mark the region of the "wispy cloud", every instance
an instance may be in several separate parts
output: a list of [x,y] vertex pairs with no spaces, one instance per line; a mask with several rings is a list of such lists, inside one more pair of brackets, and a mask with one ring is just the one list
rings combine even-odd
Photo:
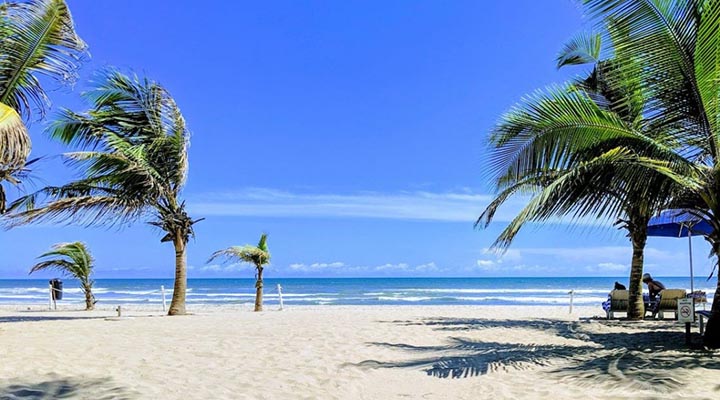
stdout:
[[[334,194],[300,193],[260,188],[250,188],[232,192],[209,193],[193,196],[188,200],[189,207],[194,214],[209,216],[300,217],[369,218],[458,222],[472,222],[477,218],[492,198],[491,195],[474,193],[467,191],[437,193],[425,191],[399,192],[393,193],[365,192],[346,194]],[[497,216],[497,221],[509,221],[522,205],[522,200],[512,200]]]

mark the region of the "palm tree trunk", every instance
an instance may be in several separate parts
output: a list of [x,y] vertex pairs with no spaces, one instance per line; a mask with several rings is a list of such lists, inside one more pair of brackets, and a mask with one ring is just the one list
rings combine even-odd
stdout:
[[[714,296],[711,311],[711,315],[708,321],[703,339],[703,343],[706,347],[714,349],[720,348],[720,274],[719,274],[717,287]],[[720,262],[720,238],[714,234],[709,237],[716,263]]]
[[639,320],[644,318],[645,312],[644,303],[642,293],[642,279],[644,263],[644,250],[647,239],[647,221],[642,218],[632,222],[630,236],[633,249],[629,282],[629,294],[627,316],[629,320]]
[[186,314],[186,308],[185,304],[186,300],[187,278],[186,263],[186,244],[181,232],[175,232],[175,237],[173,241],[175,252],[175,274],[174,289],[171,304],[167,315],[182,315]]
[[262,278],[263,268],[259,266],[258,271],[256,285],[255,284],[256,290],[255,306],[254,310],[255,312],[262,311],[263,293],[263,276]]
[[94,310],[94,306],[95,302],[92,294],[91,287],[88,283],[83,283],[83,290],[85,295],[86,311],[89,311]]

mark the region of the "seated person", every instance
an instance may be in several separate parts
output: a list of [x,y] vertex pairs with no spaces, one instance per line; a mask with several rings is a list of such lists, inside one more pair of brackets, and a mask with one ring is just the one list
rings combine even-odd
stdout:
[[[603,309],[607,312],[609,309],[610,311],[611,303],[611,294],[608,294],[608,298],[607,301],[603,302],[602,305]],[[612,290],[627,290],[625,286],[620,283],[616,281],[614,284],[614,289]]]
[[646,310],[652,310],[653,318],[657,313],[657,309],[659,305],[658,296],[662,290],[666,289],[664,285],[660,282],[652,278],[652,276],[648,273],[644,273],[642,280],[648,287],[649,293],[648,302],[646,305]]
[[660,282],[652,278],[652,276],[648,273],[644,273],[642,280],[648,287],[650,300],[653,301],[655,300],[662,290],[666,289],[664,285]]

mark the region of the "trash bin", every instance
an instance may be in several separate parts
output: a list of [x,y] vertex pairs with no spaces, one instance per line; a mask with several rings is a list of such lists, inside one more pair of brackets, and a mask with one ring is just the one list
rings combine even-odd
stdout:
[[61,280],[59,279],[53,279],[49,281],[49,282],[53,289],[52,294],[53,301],[54,300],[62,300],[63,294],[62,289],[63,291],[63,284]]

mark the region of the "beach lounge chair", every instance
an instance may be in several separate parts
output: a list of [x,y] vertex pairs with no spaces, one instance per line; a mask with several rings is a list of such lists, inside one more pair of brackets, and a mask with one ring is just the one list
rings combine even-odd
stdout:
[[696,318],[699,318],[699,331],[701,336],[704,335],[704,319],[709,319],[711,314],[711,311],[701,310],[699,311],[695,311]]
[[614,312],[620,312],[627,313],[628,305],[629,294],[628,290],[612,290],[610,293],[610,308],[606,311],[607,319],[614,319]]
[[660,298],[658,306],[656,310],[658,315],[660,319],[664,319],[664,312],[673,312],[677,320],[677,315],[678,299],[685,298],[687,297],[687,292],[683,289],[666,289],[660,292]]

